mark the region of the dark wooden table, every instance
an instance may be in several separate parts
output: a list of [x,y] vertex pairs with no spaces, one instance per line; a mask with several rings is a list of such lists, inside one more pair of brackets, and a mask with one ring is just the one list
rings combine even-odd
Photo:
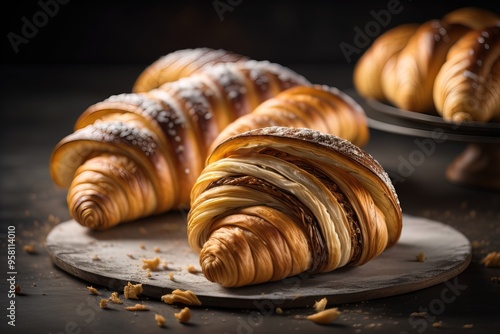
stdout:
[[[143,299],[151,311],[133,313],[121,309],[103,310],[98,307],[99,297],[90,294],[86,288],[89,284],[59,269],[53,265],[44,247],[45,236],[56,223],[70,219],[65,200],[66,191],[55,186],[49,175],[49,158],[54,145],[71,131],[76,118],[88,106],[113,94],[128,92],[142,66],[93,67],[89,66],[53,66],[1,67],[0,130],[1,155],[0,164],[0,234],[1,238],[0,309],[0,333],[9,333],[80,333],[163,332],[154,322],[154,313],[163,314],[167,320],[166,329],[185,332],[228,333],[326,332],[349,333],[428,333],[439,332],[494,333],[500,328],[500,285],[491,279],[500,276],[500,268],[486,268],[479,262],[489,251],[500,251],[500,195],[498,191],[470,188],[451,184],[444,176],[445,167],[464,149],[466,143],[446,142],[435,144],[435,151],[411,172],[395,184],[405,213],[425,217],[448,224],[465,234],[473,245],[472,263],[465,271],[452,280],[412,293],[387,298],[337,306],[343,314],[330,326],[320,326],[302,318],[311,310],[291,309],[280,314],[264,309],[259,311],[200,307],[193,309],[190,324],[182,325],[172,315],[180,309],[157,300]],[[366,148],[386,169],[393,177],[398,176],[399,163],[419,148],[414,137],[371,130],[371,141]],[[316,66],[299,64],[292,67],[313,81],[347,89],[352,87],[351,68],[332,65]],[[15,233],[15,274],[8,274],[8,240]],[[22,292],[11,299],[9,291],[12,277]],[[8,324],[11,311],[7,309],[15,300],[15,327]],[[36,253],[30,254],[22,248],[27,245],[33,246]],[[110,287],[95,287],[109,294]],[[443,328],[432,327],[439,320]],[[410,316],[414,312],[421,312],[421,317]]]

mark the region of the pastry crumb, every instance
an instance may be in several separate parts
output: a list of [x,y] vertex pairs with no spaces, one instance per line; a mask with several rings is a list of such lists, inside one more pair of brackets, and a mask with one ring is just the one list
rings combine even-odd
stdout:
[[125,307],[125,310],[132,311],[148,311],[148,309],[146,305],[142,304],[136,304],[133,306],[129,306]]
[[169,274],[169,279],[172,281],[174,281],[174,274],[175,273],[171,272]]
[[198,306],[201,305],[201,301],[198,298],[192,291],[188,290],[184,290],[176,289],[177,290],[173,290],[171,294],[168,294],[161,296],[161,301],[166,302],[164,303],[170,304],[179,303],[189,305],[194,305]]
[[115,304],[121,304],[123,303],[121,299],[118,296],[118,292],[112,292],[111,296],[109,297],[109,301],[110,301]]
[[426,312],[412,312],[410,315],[410,317],[425,317],[429,314]]
[[326,309],[324,310],[308,316],[307,315],[306,319],[318,324],[328,324],[339,317],[341,313],[340,312],[337,308],[329,308],[331,309]]
[[179,322],[184,323],[188,322],[190,320],[191,316],[190,310],[188,307],[184,307],[180,312],[176,313],[174,313],[174,315],[177,319]]
[[100,295],[100,292],[95,288],[91,286],[87,286],[87,290],[91,293],[95,295]]
[[101,299],[99,305],[101,309],[107,309],[108,307],[108,300],[106,299]]
[[157,326],[162,327],[164,327],[166,323],[166,320],[164,316],[163,318],[163,316],[159,314],[155,314],[154,318],[157,325]]
[[124,297],[127,299],[138,299],[138,295],[139,295],[143,292],[142,283],[135,284],[135,285],[128,282],[127,286],[124,286]]
[[325,297],[320,300],[315,302],[314,307],[314,309],[317,311],[315,312],[319,312],[324,311],[327,305],[327,298]]
[[464,324],[463,327],[465,329],[469,329],[474,327],[474,325],[472,324]]
[[276,311],[277,314],[283,314],[283,310],[279,307],[277,307],[275,311]]
[[150,270],[148,267],[146,276],[149,278],[151,278],[152,274],[151,273],[151,268]]
[[161,251],[159,247],[154,247],[153,250],[155,253],[160,253]]
[[94,255],[92,259],[92,261],[100,261],[101,260],[98,255]]
[[500,252],[493,251],[493,252],[488,253],[480,262],[480,264],[482,264],[486,267],[500,267]]
[[417,254],[416,259],[417,262],[425,262],[426,258],[427,260],[425,253],[423,252],[419,252],[421,253]]
[[146,246],[144,244],[140,244],[139,247],[144,250],[146,250]]
[[142,264],[142,269],[157,270],[161,260],[160,259],[159,257],[155,257],[151,259],[142,259],[143,265]]
[[129,253],[125,255],[127,255],[130,259],[137,259],[134,257],[135,256]]
[[188,265],[187,267],[187,271],[192,274],[195,274],[199,272],[195,267],[194,265]]
[[34,246],[32,245],[25,245],[23,248],[23,249],[26,253],[31,254],[31,255],[36,254],[36,250]]
[[432,327],[437,328],[442,328],[443,326],[443,325],[442,321],[437,321],[433,323],[432,322]]

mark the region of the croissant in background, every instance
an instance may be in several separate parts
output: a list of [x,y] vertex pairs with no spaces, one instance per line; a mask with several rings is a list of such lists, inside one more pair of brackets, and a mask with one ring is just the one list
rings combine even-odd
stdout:
[[52,154],[50,164],[51,175],[56,185],[69,188],[67,198],[68,206],[72,217],[82,225],[96,230],[109,228],[119,223],[188,206],[191,187],[203,169],[209,146],[222,129],[239,117],[250,112],[260,103],[293,86],[310,84],[306,79],[288,68],[265,61],[248,60],[244,62],[223,63],[208,67],[188,77],[164,84],[159,88],[147,92],[116,95],[89,107],[77,120],[74,132],[61,140],[56,146]]
[[136,93],[141,92],[145,92],[159,87],[167,82],[176,81],[181,78],[190,76],[195,73],[202,70],[207,66],[211,66],[219,63],[232,62],[244,62],[251,59],[227,50],[219,49],[215,50],[210,48],[197,48],[195,49],[184,49],[175,51],[161,57],[150,65],[139,75],[134,84],[132,91]]
[[367,153],[347,140],[310,129],[282,127],[270,127],[250,131],[228,138],[215,148],[207,161],[207,165],[193,187],[191,197],[191,209],[188,215],[188,243],[200,256],[200,264],[207,279],[227,287],[237,287],[277,280],[304,272],[313,273],[328,272],[343,266],[365,264],[398,241],[402,227],[402,213],[393,185],[382,167]]
[[473,121],[486,122],[491,120],[500,121],[500,26],[484,29],[471,31],[452,47],[445,62],[437,76],[433,93],[437,111],[445,120],[455,122]]
[[[471,65],[466,69],[463,63],[458,67],[453,67],[449,53],[458,53],[449,51],[472,31],[482,31],[487,28],[500,25],[500,17],[491,11],[472,7],[464,7],[448,13],[439,20],[431,20],[418,25],[408,24],[395,27],[381,35],[362,56],[356,65],[354,73],[354,85],[361,96],[388,102],[399,108],[410,111],[425,113],[440,113],[447,121],[453,118],[443,116],[455,112],[438,110],[446,107],[437,105],[436,96],[443,100],[450,90],[451,82],[462,82],[461,87],[453,90],[453,97],[447,99],[455,104],[472,103],[482,107],[483,105],[474,89],[475,84],[470,80],[465,80],[470,72],[478,76],[476,81],[480,81],[486,85],[485,89],[493,92],[497,89],[489,85],[496,81],[488,76],[484,70],[479,71]],[[479,63],[485,58],[492,59],[496,58],[494,49],[487,49],[480,55],[473,50],[470,42],[463,42],[461,48],[463,52],[462,60],[468,59],[469,63]],[[470,120],[489,119],[489,111],[478,117],[476,111],[471,111],[469,115],[463,114],[452,119],[458,122]],[[465,89],[466,82],[472,86]],[[445,82],[448,88],[442,89]],[[442,79],[437,81],[438,73]],[[451,73],[444,73],[452,68]],[[454,61],[459,61],[457,56]]]

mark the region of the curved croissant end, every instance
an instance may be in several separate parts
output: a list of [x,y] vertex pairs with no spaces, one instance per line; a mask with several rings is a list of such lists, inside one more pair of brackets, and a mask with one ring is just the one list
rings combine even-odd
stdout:
[[263,101],[292,86],[309,84],[306,79],[285,67],[267,62],[246,61],[248,62],[218,64],[200,73],[165,84],[159,88],[143,93],[123,94],[111,97],[88,108],[75,123],[75,131],[58,143],[52,155],[50,165],[52,177],[56,184],[69,188],[68,205],[74,219],[83,225],[93,229],[106,229],[119,223],[162,212],[188,206],[191,187],[203,169],[209,146],[220,131],[237,118],[248,113]]
[[432,20],[420,25],[417,30],[410,38],[408,43],[392,62],[388,62],[382,73],[383,93],[391,103],[400,108],[417,112],[430,112],[434,110],[433,95],[433,88],[435,77],[446,59],[447,52],[451,47],[469,28],[459,24],[450,24],[437,20]]
[[354,71],[354,85],[359,94],[366,98],[373,98],[379,100],[385,100],[385,96],[382,87],[382,72],[384,67],[389,60],[400,52],[406,45],[410,37],[414,34],[418,27],[418,24],[404,24],[395,27],[384,33],[376,39],[372,45],[360,58],[356,64]]
[[471,31],[455,44],[450,51],[446,62],[441,69],[436,79],[433,93],[437,111],[445,120],[459,123],[466,121],[488,122],[493,119],[500,119],[500,27],[492,27],[487,29]]
[[207,161],[207,165],[192,189],[191,198],[191,209],[188,215],[188,241],[193,250],[200,253],[200,262],[203,272],[208,279],[227,287],[235,287],[277,280],[303,272],[314,273],[327,272],[346,265],[360,265],[372,259],[397,242],[402,228],[402,214],[398,199],[391,181],[383,169],[372,157],[350,142],[335,136],[308,129],[280,127],[269,127],[250,131],[232,137],[219,144]]
[[181,78],[190,76],[195,73],[200,71],[206,66],[211,66],[219,63],[245,61],[250,59],[241,55],[221,49],[216,50],[208,48],[197,48],[195,49],[188,49],[178,50],[161,57],[146,68],[137,78],[132,90],[134,93],[145,92],[155,89],[168,82],[176,81]]
[[455,10],[443,16],[442,20],[450,24],[456,23],[465,25],[475,30],[479,30],[487,27],[500,26],[500,16],[493,12],[486,9],[473,7],[464,7]]
[[213,151],[220,143],[230,137],[250,130],[273,126],[282,126],[300,128],[308,128],[335,135],[348,140],[359,146],[365,146],[369,139],[369,133],[366,116],[360,105],[349,96],[335,88],[324,85],[302,86],[303,85],[290,88],[267,100],[261,104],[250,113],[239,118],[226,127],[213,142],[209,151]]

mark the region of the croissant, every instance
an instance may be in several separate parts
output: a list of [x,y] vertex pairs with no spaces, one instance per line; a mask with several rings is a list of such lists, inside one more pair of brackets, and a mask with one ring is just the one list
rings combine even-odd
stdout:
[[437,75],[433,92],[434,99],[438,113],[446,120],[459,123],[469,121],[487,122],[493,120],[500,120],[500,26],[471,31],[458,41],[450,50],[446,61]]
[[254,129],[275,126],[283,126],[301,128],[308,128],[335,135],[348,140],[360,147],[366,145],[369,139],[369,133],[366,116],[361,106],[346,94],[333,87],[322,85],[305,86],[301,85],[290,88],[267,100],[262,103],[250,113],[237,119],[226,127],[214,140],[209,151],[213,151],[221,142],[230,137]]
[[69,210],[74,219],[84,226],[97,230],[109,228],[119,223],[188,206],[191,187],[203,169],[209,146],[220,131],[237,118],[252,111],[258,104],[293,86],[310,84],[304,77],[285,67],[265,61],[250,60],[245,62],[225,63],[215,65],[191,76],[164,84],[159,88],[147,92],[116,95],[91,106],[81,114],[75,125],[75,131],[64,138],[57,144],[51,156],[50,169],[53,180],[59,186],[69,188],[67,198]]
[[166,82],[176,81],[183,77],[187,77],[205,68],[219,63],[230,62],[243,62],[249,60],[247,57],[222,49],[200,48],[188,49],[178,50],[161,57],[144,69],[140,74],[134,83],[132,91],[136,93],[141,92],[145,92],[159,87]]
[[364,97],[369,98],[373,98],[379,100],[385,100],[385,96],[382,87],[382,72],[386,64],[405,47],[410,37],[414,34],[418,27],[418,24],[404,24],[395,27],[389,30],[376,39],[372,45],[360,58],[356,64],[354,70],[354,84],[359,94]]
[[451,24],[438,20],[431,20],[420,25],[417,30],[410,38],[407,44],[396,57],[387,63],[383,70],[381,79],[383,91],[388,101],[402,109],[425,113],[434,111],[433,92],[434,79],[445,61],[449,49],[469,28],[459,24]]
[[[398,26],[389,30],[376,39],[372,45],[362,56],[356,64],[353,78],[355,87],[361,96],[388,102],[399,108],[424,113],[435,113],[437,109],[434,90],[437,75],[448,60],[448,51],[468,33],[473,30],[480,30],[490,27],[500,25],[500,16],[488,10],[472,7],[463,7],[448,13],[439,20],[431,20],[418,25],[412,24],[406,24]],[[477,61],[477,55],[470,55],[471,61]],[[479,101],[468,101],[467,103],[479,104]]]
[[191,195],[191,208],[188,214],[188,241],[191,248],[200,254],[200,264],[206,278],[225,287],[237,287],[278,280],[301,273],[317,273],[328,272],[347,265],[361,265],[374,258],[398,241],[402,227],[402,214],[397,195],[388,176],[380,165],[369,154],[345,139],[310,129],[283,127],[269,127],[249,131],[229,138],[216,147],[207,160],[207,165],[193,187]]

